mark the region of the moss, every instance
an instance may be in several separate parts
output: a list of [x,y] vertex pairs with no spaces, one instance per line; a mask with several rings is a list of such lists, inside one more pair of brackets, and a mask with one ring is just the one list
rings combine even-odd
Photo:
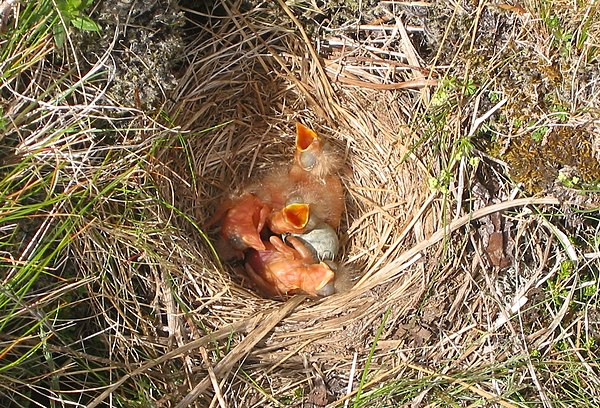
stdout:
[[[446,98],[455,104],[445,108],[449,116],[475,108],[479,112],[486,112],[495,107],[501,98],[506,103],[492,115],[474,138],[473,143],[493,157],[501,158],[508,163],[510,175],[532,193],[543,191],[559,184],[579,190],[594,188],[600,179],[600,164],[594,156],[594,136],[588,131],[573,124],[587,123],[598,114],[596,98],[588,84],[598,80],[598,60],[589,57],[590,50],[584,38],[593,37],[597,31],[593,26],[592,19],[578,9],[561,2],[561,7],[545,8],[537,13],[542,17],[534,22],[526,20],[525,13],[535,11],[535,4],[529,10],[511,9],[493,6],[479,7],[480,2],[460,1],[460,7],[442,1],[429,8],[426,29],[427,39],[434,50],[439,45],[439,52],[431,56],[431,63],[451,66],[447,74],[461,84],[473,83],[474,92],[466,92],[470,87],[462,86],[455,89],[456,99]],[[473,95],[479,96],[475,106]]]
[[355,0],[333,0],[329,1],[316,1],[323,13],[324,20],[327,24],[328,28],[333,29],[339,28],[358,21],[365,23],[376,19],[384,14],[383,7],[379,5],[379,0],[373,0],[359,1]]
[[575,180],[577,185],[581,187],[600,181],[600,164],[594,156],[592,145],[593,136],[584,129],[561,127],[551,129],[542,141],[537,141],[531,136],[522,137],[512,141],[502,158],[509,164],[511,176],[515,181],[523,183],[528,192],[534,193],[542,191],[550,187],[558,180],[563,170],[567,170],[571,175],[570,180]]

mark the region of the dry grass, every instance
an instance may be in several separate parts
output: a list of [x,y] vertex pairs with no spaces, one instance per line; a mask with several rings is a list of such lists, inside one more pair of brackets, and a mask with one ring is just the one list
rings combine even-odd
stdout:
[[[69,238],[43,267],[59,269],[51,290],[40,289],[9,304],[22,310],[62,301],[63,319],[80,319],[81,325],[70,342],[68,331],[57,331],[35,312],[38,335],[30,337],[11,325],[0,358],[19,361],[18,347],[27,345],[43,366],[36,372],[11,371],[0,383],[8,396],[12,383],[27,391],[26,382],[57,405],[77,394],[84,406],[494,406],[596,406],[600,398],[597,346],[600,336],[597,192],[582,193],[580,184],[561,189],[555,181],[533,198],[509,177],[498,148],[486,149],[491,138],[503,146],[546,127],[577,128],[597,137],[597,76],[590,67],[597,67],[597,3],[581,6],[582,19],[560,2],[555,14],[572,22],[561,29],[581,44],[560,52],[568,41],[552,32],[547,2],[501,7],[488,2],[448,4],[381,2],[377,19],[316,30],[316,4],[279,1],[251,6],[225,0],[205,11],[187,9],[186,45],[178,84],[160,108],[143,112],[134,97],[129,107],[114,91],[85,82],[64,82],[76,96],[52,109],[73,114],[79,137],[62,141],[55,150],[69,156],[64,177],[48,177],[44,185],[78,186],[45,220],[54,221],[59,213],[71,214],[76,221],[62,229]],[[219,262],[203,227],[224,196],[273,168],[287,165],[292,157],[295,121],[309,125],[333,143],[345,160],[341,176],[347,195],[345,216],[340,229],[342,270],[333,296],[318,300],[297,296],[285,302],[264,299],[249,289],[241,268]],[[522,51],[559,59],[560,81],[539,80],[557,102],[564,91],[573,96],[566,121],[558,118],[556,105],[538,108],[526,83],[535,74],[516,57]],[[46,140],[40,130],[17,142],[32,161],[47,158],[33,143]],[[110,66],[108,55],[121,53],[116,41],[90,72],[102,74],[107,84],[118,69]],[[12,265],[27,263],[25,249],[11,261]],[[51,78],[41,64],[36,78]],[[85,136],[96,133],[109,135],[108,141]],[[567,62],[579,61],[580,70],[569,70]],[[50,341],[38,327],[50,327]],[[11,104],[24,103],[14,91]],[[9,125],[9,134],[18,135],[17,126]],[[1,294],[10,298],[8,283]]]
[[[523,307],[524,294],[554,274],[543,266],[562,257],[561,245],[549,245],[544,254],[531,242],[552,242],[552,232],[542,228],[528,238],[518,238],[537,218],[526,206],[532,204],[558,204],[556,197],[514,200],[503,185],[492,201],[469,192],[476,169],[457,156],[461,116],[471,117],[470,136],[502,106],[501,102],[486,112],[452,111],[448,119],[457,121],[444,142],[427,143],[415,150],[425,132],[414,125],[422,124],[427,112],[421,107],[431,99],[431,88],[440,74],[423,64],[407,33],[424,31],[397,18],[387,31],[380,26],[357,27],[359,35],[350,37],[343,32],[334,32],[317,45],[308,38],[292,10],[281,3],[272,9],[253,9],[243,12],[225,2],[225,16],[199,24],[197,38],[188,48],[188,68],[176,93],[177,122],[187,132],[182,143],[162,153],[178,177],[169,188],[173,205],[193,215],[202,224],[225,195],[272,168],[290,162],[294,121],[305,122],[330,139],[344,155],[346,164],[342,177],[348,196],[345,222],[341,229],[344,261],[349,272],[339,278],[339,293],[324,300],[304,302],[284,318],[266,338],[263,324],[246,333],[255,344],[239,370],[225,377],[226,391],[205,379],[201,391],[212,389],[216,398],[253,406],[295,401],[294,390],[312,390],[308,400],[314,399],[321,379],[327,384],[331,396],[343,399],[344,387],[333,390],[335,382],[347,384],[347,376],[359,375],[370,351],[375,353],[367,370],[375,372],[367,388],[381,385],[409,369],[434,376],[435,371],[409,363],[415,360],[442,373],[481,369],[485,379],[473,386],[450,377],[441,377],[476,397],[503,402],[503,389],[493,382],[493,365],[503,365],[515,351],[521,355],[522,376],[536,380],[531,392],[545,395],[530,358],[528,347],[538,349],[559,324],[564,313],[553,314],[532,337],[519,337],[526,330],[507,320]],[[196,240],[202,258],[219,277],[198,276],[197,280],[209,285],[202,317],[216,328],[222,323],[236,324],[278,304],[239,288],[245,282],[242,271],[225,265],[222,271],[199,235]],[[490,264],[487,227],[493,225],[498,212],[515,208],[516,220],[495,226],[509,233],[505,247],[518,251],[513,258],[530,257],[541,265],[534,271],[521,271],[528,266],[516,263],[516,274],[526,276],[527,284],[517,283],[518,294],[497,293],[507,272]],[[429,190],[430,180],[446,170],[457,175],[446,189]],[[475,230],[439,245],[471,221],[480,221],[481,236]],[[374,334],[387,309],[391,312],[378,345],[372,343]],[[185,402],[200,393],[196,388]],[[358,356],[358,364],[353,370],[352,360]],[[504,202],[490,205],[505,196]]]

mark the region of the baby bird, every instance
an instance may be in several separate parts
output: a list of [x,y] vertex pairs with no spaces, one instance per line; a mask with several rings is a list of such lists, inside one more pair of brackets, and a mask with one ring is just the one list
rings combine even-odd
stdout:
[[324,141],[317,133],[297,122],[296,150],[293,163],[289,172],[290,184],[294,186],[291,193],[298,196],[301,201],[310,205],[312,213],[335,229],[339,227],[344,207],[344,191],[339,177],[335,174],[340,166],[339,159],[329,144]]
[[262,293],[272,297],[282,297],[286,295],[303,292],[313,296],[328,296],[334,292],[334,272],[328,264],[324,262],[316,263],[310,251],[303,245],[301,241],[293,237],[288,239],[292,247],[287,246],[278,236],[271,236],[269,241],[265,243],[266,250],[251,250],[247,253],[245,266],[248,274]]
[[250,248],[258,250],[266,250],[265,245],[261,238],[261,233],[265,225],[268,216],[271,212],[271,208],[254,194],[246,192],[238,197],[228,199],[220,206],[216,213],[208,224],[209,226],[216,223],[220,223],[220,237],[216,244],[216,249],[222,260],[227,261],[244,258],[244,251]]

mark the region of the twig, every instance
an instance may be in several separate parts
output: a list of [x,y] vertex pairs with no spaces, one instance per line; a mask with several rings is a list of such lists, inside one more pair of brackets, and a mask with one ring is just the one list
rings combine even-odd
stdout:
[[220,408],[226,408],[227,405],[224,399],[217,379],[207,353],[205,347],[200,347],[200,353],[205,363],[211,383],[212,383],[215,394],[219,402]]

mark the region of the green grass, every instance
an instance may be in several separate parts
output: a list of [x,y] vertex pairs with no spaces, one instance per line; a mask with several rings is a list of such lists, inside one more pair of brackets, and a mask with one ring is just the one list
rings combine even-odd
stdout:
[[[99,26],[86,15],[92,2],[75,0],[22,2],[17,27],[12,19],[0,35],[0,406],[61,406],[88,403],[98,397],[104,389],[172,348],[175,342],[163,326],[174,316],[193,315],[191,326],[205,335],[215,329],[214,322],[206,322],[197,304],[204,304],[213,292],[202,287],[199,301],[188,287],[202,282],[181,278],[191,264],[205,262],[188,250],[180,229],[188,228],[210,246],[200,224],[189,214],[176,207],[164,192],[164,185],[171,186],[157,164],[161,150],[182,150],[192,186],[202,182],[186,138],[200,136],[170,130],[177,121],[161,108],[155,117],[123,106],[100,105],[111,98],[101,99],[110,76],[101,65],[81,64],[74,38],[83,32],[98,33]],[[600,400],[598,341],[600,343],[599,259],[592,257],[600,251],[599,210],[548,209],[554,213],[516,212],[508,214],[520,259],[549,277],[530,293],[530,303],[510,317],[506,325],[494,333],[486,325],[496,319],[502,305],[493,291],[494,267],[483,268],[477,257],[485,258],[473,228],[446,240],[436,265],[425,273],[427,290],[409,323],[419,326],[435,326],[425,344],[417,346],[389,328],[391,321],[399,325],[393,310],[385,314],[365,350],[364,363],[354,395],[347,401],[354,406],[398,406],[417,402],[446,408],[447,406],[537,406],[543,397],[554,407],[597,406]],[[543,144],[547,133],[557,126],[575,126],[590,119],[585,93],[570,88],[571,80],[579,77],[558,78],[555,71],[582,61],[582,71],[597,65],[597,46],[590,39],[597,35],[598,8],[574,16],[564,3],[537,0],[529,10],[540,18],[514,38],[521,47],[481,56],[470,47],[477,46],[475,12],[455,17],[465,19],[460,40],[445,55],[454,54],[428,109],[416,115],[413,127],[422,135],[410,152],[437,159],[429,163],[431,192],[438,193],[449,221],[457,210],[467,213],[473,210],[473,198],[467,188],[457,206],[456,190],[459,181],[467,184],[477,176],[495,175],[503,200],[513,192],[526,196],[515,181],[499,175],[501,167],[482,158],[501,150],[501,141],[527,140],[527,147]],[[173,358],[127,380],[110,395],[115,407],[148,407],[165,394],[167,404],[180,399],[180,387],[187,382],[186,359]],[[281,396],[259,383],[250,369],[240,368],[245,381],[271,403],[294,404],[309,395],[301,384]],[[442,322],[465,276],[470,288],[454,321]],[[544,38],[557,67],[521,62],[531,59],[540,48],[536,42]],[[212,359],[217,361],[234,349],[235,334],[208,347]],[[576,175],[561,175],[560,183],[583,194],[597,191],[592,182],[582,185]],[[547,89],[539,111],[533,110],[532,78],[540,76]],[[397,351],[380,352],[382,340],[404,341]],[[435,321],[426,321],[425,311],[446,307]],[[570,259],[564,236],[573,247],[578,261]],[[579,95],[581,99],[566,101],[560,95]],[[482,175],[478,173],[485,166],[495,169]],[[166,312],[169,298],[175,306]]]
[[[143,128],[133,131],[127,123],[120,129],[110,117],[120,108],[96,105],[91,111],[86,107],[102,89],[96,86],[107,80],[107,73],[97,67],[92,71],[67,66],[72,49],[63,47],[74,29],[93,30],[97,28],[84,13],[89,2],[59,1],[59,10],[52,1],[23,2],[16,28],[13,19],[0,38],[1,93],[7,102],[1,111],[0,172],[0,406],[58,406],[89,401],[103,388],[128,371],[122,359],[111,349],[110,336],[118,335],[119,325],[136,327],[136,317],[145,314],[139,304],[120,310],[114,296],[136,296],[135,277],[117,274],[128,261],[132,270],[145,268],[159,257],[153,249],[151,236],[169,230],[154,224],[147,211],[162,201],[148,173],[147,155],[166,132]],[[147,406],[152,391],[162,387],[143,375],[134,385],[114,394],[114,402],[119,406]],[[137,360],[151,358],[151,351],[139,348]],[[146,139],[136,143],[129,139],[135,133],[145,133]],[[144,249],[148,252],[146,260],[134,263]],[[97,269],[87,269],[91,265],[85,257],[96,259]],[[118,326],[109,327],[109,315]]]
[[370,367],[372,360],[376,350],[377,345],[382,333],[385,328],[386,322],[389,317],[391,310],[388,309],[384,315],[375,335],[368,355],[362,372],[356,393],[353,402],[353,407],[355,408],[359,407],[364,404],[363,395],[363,390],[367,381],[367,376],[369,375]]

